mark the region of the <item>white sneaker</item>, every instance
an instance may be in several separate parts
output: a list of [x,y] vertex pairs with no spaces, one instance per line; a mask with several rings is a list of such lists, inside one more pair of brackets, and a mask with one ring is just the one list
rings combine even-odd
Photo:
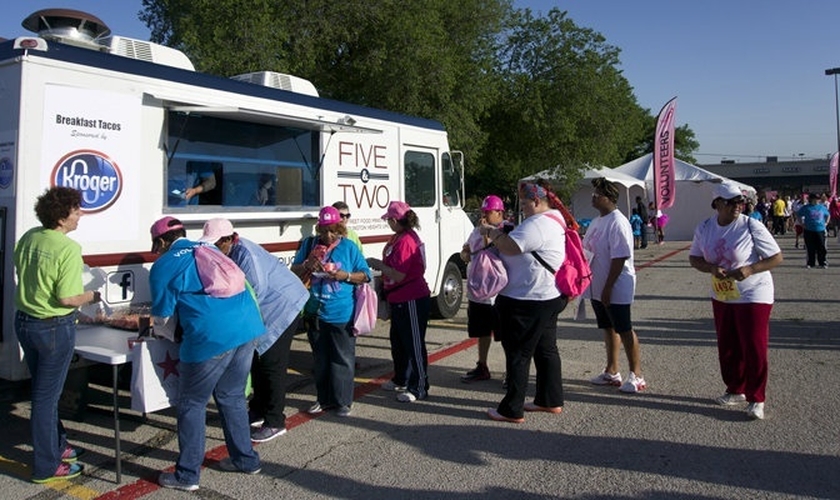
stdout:
[[620,386],[622,383],[622,379],[620,373],[611,374],[605,371],[600,374],[590,379],[590,383],[597,385],[603,385]]
[[749,404],[746,411],[747,415],[750,419],[757,420],[764,420],[764,402],[754,402]]
[[746,401],[746,398],[744,394],[732,394],[727,392],[720,396],[715,399],[717,404],[725,406],[735,405]]
[[646,389],[646,383],[644,378],[636,376],[634,372],[631,371],[629,376],[620,387],[619,390],[626,393],[636,393]]
[[316,401],[307,411],[307,413],[315,415],[318,414],[323,413],[326,409],[320,404],[321,403]]
[[391,391],[403,392],[407,390],[407,386],[401,386],[394,383],[392,379],[379,386],[384,390]]
[[402,392],[397,395],[396,399],[401,402],[407,402],[409,403],[414,402],[418,399],[417,398],[413,393],[409,392],[405,391],[407,392]]

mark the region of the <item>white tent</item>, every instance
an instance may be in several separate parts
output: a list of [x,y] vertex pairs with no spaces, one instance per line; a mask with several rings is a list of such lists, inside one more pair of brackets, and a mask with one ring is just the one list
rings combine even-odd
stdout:
[[[598,213],[591,203],[593,188],[591,183],[592,179],[604,177],[620,186],[620,193],[618,203],[619,208],[629,216],[631,210],[635,205],[636,196],[645,197],[645,182],[619,171],[605,167],[599,167],[585,170],[576,190],[568,201],[570,209],[579,221],[583,221],[597,217]],[[541,178],[551,181],[556,178],[549,169],[522,179],[521,182]]]
[[[725,181],[734,183],[739,186],[746,196],[755,198],[756,192],[754,188],[721,176],[675,158],[675,202],[673,206],[662,211],[669,216],[669,223],[665,228],[665,235],[666,241],[690,241],[693,237],[695,226],[713,214],[711,206],[711,198],[714,185]],[[653,168],[652,155],[648,154],[615,168],[614,170],[644,182],[648,200],[653,200]]]
[[645,182],[619,171],[605,167],[600,167],[586,170],[582,179],[578,184],[578,188],[572,195],[570,202],[570,208],[578,220],[593,219],[599,215],[597,211],[592,205],[592,193],[594,188],[591,183],[593,179],[602,177],[619,185],[619,197],[617,207],[629,217],[632,209],[635,205],[636,196],[645,197]]

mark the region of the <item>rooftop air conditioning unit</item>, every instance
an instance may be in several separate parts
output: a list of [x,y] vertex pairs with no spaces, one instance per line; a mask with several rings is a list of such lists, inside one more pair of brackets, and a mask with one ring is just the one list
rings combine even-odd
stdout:
[[291,75],[268,71],[261,71],[232,76],[231,78],[235,80],[264,86],[303,94],[315,97],[319,97],[318,91],[312,83],[305,79]]
[[175,49],[161,45],[145,41],[119,36],[112,36],[106,41],[111,53],[126,57],[187,70],[194,71],[194,66],[185,54]]

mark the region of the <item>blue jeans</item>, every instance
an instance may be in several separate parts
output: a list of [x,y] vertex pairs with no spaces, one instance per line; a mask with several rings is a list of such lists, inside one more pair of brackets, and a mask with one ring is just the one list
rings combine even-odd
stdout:
[[314,358],[314,375],[318,401],[323,407],[344,406],[351,406],[353,401],[356,339],[350,332],[350,324],[339,325],[315,320],[310,323],[308,335]]
[[259,456],[252,446],[245,394],[245,387],[255,348],[253,340],[211,359],[196,363],[179,362],[180,378],[177,411],[177,423],[179,446],[179,455],[176,463],[175,476],[179,482],[187,484],[198,484],[205,451],[206,405],[212,394],[219,411],[226,445],[232,461],[240,470],[251,471],[260,467]]
[[58,415],[58,403],[74,352],[76,314],[72,313],[64,316],[44,320],[38,319],[19,311],[15,315],[15,330],[31,375],[31,429],[34,453],[33,466],[33,479],[44,479],[54,475],[61,461],[61,456],[66,446],[66,433]]

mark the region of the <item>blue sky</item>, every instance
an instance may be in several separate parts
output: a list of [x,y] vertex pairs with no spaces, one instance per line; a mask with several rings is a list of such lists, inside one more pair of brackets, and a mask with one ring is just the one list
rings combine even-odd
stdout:
[[[692,127],[701,145],[695,156],[699,164],[716,163],[725,158],[740,162],[763,161],[766,155],[782,158],[825,158],[838,148],[834,77],[824,76],[825,69],[840,66],[840,0],[783,1],[779,0],[705,0],[701,2],[665,0],[573,0],[562,2],[543,0],[514,0],[515,6],[545,13],[554,6],[566,10],[578,26],[590,28],[604,35],[608,43],[621,49],[621,68],[632,87],[640,105],[656,113],[672,96],[677,96],[677,124]],[[27,33],[19,24],[27,15],[39,9],[59,6],[88,12],[102,19],[116,34],[147,40],[149,31],[136,17],[141,8],[141,0],[39,0],[24,2],[6,2],[0,22],[0,36],[9,38]]]

